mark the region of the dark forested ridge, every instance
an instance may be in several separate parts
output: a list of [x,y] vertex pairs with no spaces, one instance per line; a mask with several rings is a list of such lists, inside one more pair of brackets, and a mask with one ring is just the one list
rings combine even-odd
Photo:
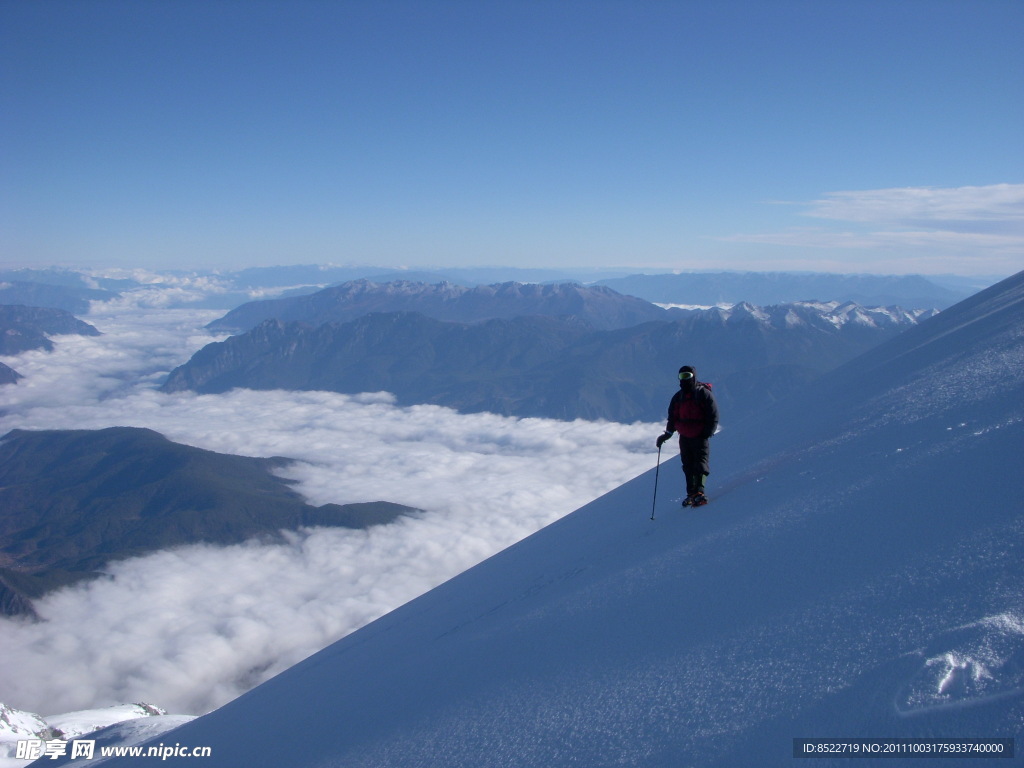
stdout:
[[385,502],[312,507],[272,470],[289,462],[280,458],[254,458],[226,455],[174,443],[153,430],[115,426],[100,430],[40,431],[13,430],[0,441],[0,605],[13,614],[30,611],[30,600],[58,586],[95,575],[107,562],[191,543],[231,544],[255,537],[278,537],[280,531],[307,526],[334,526],[360,528],[392,521],[412,509]]
[[0,304],[0,355],[14,355],[28,350],[39,349],[52,350],[53,345],[47,336],[51,335],[72,334],[94,336],[101,335],[95,327],[74,317],[70,312],[58,309],[32,306]]
[[207,346],[169,375],[164,391],[224,392],[232,388],[393,392],[401,404],[434,403],[466,412],[488,411],[507,415],[597,419],[625,422],[662,419],[680,364],[696,364],[700,376],[713,382],[728,420],[760,409],[799,386],[908,328],[927,315],[894,309],[869,311],[854,305],[797,304],[765,308],[742,305],[732,308],[678,313],[679,320],[654,321],[619,329],[599,330],[577,319],[533,316],[468,323],[447,322],[415,313],[368,314],[350,322],[313,325],[271,319],[250,331]]

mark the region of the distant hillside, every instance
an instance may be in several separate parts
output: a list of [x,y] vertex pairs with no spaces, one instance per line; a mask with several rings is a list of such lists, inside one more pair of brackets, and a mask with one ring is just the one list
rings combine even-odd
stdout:
[[0,385],[14,383],[21,377],[15,370],[0,362]]
[[741,305],[731,309],[679,313],[680,320],[646,323],[622,329],[599,331],[573,320],[533,316],[471,324],[445,322],[413,313],[370,314],[348,323],[332,323],[316,326],[270,319],[249,332],[206,346],[170,374],[163,391],[222,392],[232,388],[314,390],[343,392],[390,391],[404,404],[433,403],[465,411],[564,419],[661,420],[674,386],[676,369],[685,362],[696,365],[701,376],[713,382],[726,419],[733,420],[757,410],[812,379],[911,326],[928,313],[907,313],[897,309],[869,311],[854,305],[797,304],[765,308]]
[[[379,267],[367,266],[340,267],[330,265],[303,264],[299,265],[283,265],[267,267],[251,267],[220,274],[235,287],[252,289],[279,288],[285,286],[318,286],[323,287],[344,282],[368,278],[372,275],[385,273],[389,271]],[[402,275],[396,272],[392,279],[402,279]]]
[[509,282],[530,283],[555,283],[576,282],[589,283],[600,277],[616,277],[628,275],[628,271],[611,271],[595,268],[574,268],[568,269],[507,267],[440,267],[423,270],[391,269],[378,266],[343,266],[309,264],[247,268],[230,272],[218,272],[219,276],[229,281],[237,289],[278,288],[284,286],[315,286],[324,287],[344,282],[364,279],[376,282],[407,281],[436,283],[445,281],[469,287]]
[[57,285],[27,281],[0,281],[0,304],[12,304],[59,309],[76,314],[83,314],[89,311],[90,300],[107,301],[119,295],[111,291],[67,285]]
[[27,350],[38,349],[52,350],[54,344],[46,337],[50,335],[71,334],[90,336],[97,336],[101,333],[93,326],[76,318],[70,313],[60,309],[15,305],[0,305],[0,355],[13,355]]
[[665,318],[664,310],[642,299],[622,295],[605,287],[588,287],[573,283],[550,285],[526,284],[512,282],[471,288],[448,283],[431,284],[402,281],[378,283],[367,280],[356,280],[327,288],[313,294],[246,303],[208,325],[209,330],[234,333],[251,329],[268,319],[303,323],[315,326],[331,322],[347,322],[373,312],[417,312],[437,320],[470,323],[491,319],[509,319],[520,316],[537,315],[572,318],[600,329],[620,328]]
[[849,275],[820,273],[760,272],[720,272],[647,275],[640,275],[604,280],[597,283],[620,292],[661,304],[710,305],[731,305],[741,302],[766,305],[804,301],[851,301],[864,306],[880,306],[897,305],[910,308],[943,309],[970,295],[971,291],[958,291],[943,287],[921,276]]
[[280,531],[307,526],[333,526],[359,528],[389,522],[412,509],[387,502],[311,507],[282,479],[271,470],[287,463],[286,459],[262,459],[226,455],[174,443],[148,429],[117,427],[95,431],[11,431],[0,442],[0,607],[5,614],[31,612],[31,599],[69,583],[93,576],[110,561],[196,542],[231,544],[259,536],[278,537]]

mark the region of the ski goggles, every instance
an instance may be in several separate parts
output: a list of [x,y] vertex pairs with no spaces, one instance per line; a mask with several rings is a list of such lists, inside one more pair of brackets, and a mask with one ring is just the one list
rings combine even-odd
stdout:
[[694,379],[694,373],[690,372],[679,372],[679,381],[689,381]]

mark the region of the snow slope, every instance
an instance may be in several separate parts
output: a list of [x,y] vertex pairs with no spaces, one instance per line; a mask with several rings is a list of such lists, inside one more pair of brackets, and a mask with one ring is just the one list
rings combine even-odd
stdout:
[[[1023,272],[946,311],[830,375],[813,390],[751,423],[725,426],[712,445],[711,506],[682,512],[677,459],[663,455],[656,519],[650,520],[655,468],[646,473],[313,656],[229,704],[160,738],[163,743],[213,747],[208,766],[592,766],[791,766],[795,737],[1018,737],[1024,735],[1024,284]],[[849,760],[812,760],[810,765],[849,765]]]

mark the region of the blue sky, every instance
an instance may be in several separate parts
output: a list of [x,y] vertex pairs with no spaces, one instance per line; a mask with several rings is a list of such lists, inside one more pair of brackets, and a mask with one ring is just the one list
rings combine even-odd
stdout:
[[220,267],[321,262],[413,267],[487,265],[1009,274],[1024,268],[1024,7],[1019,0],[610,1],[502,0],[482,2],[143,0],[0,0],[0,263],[168,267]]

